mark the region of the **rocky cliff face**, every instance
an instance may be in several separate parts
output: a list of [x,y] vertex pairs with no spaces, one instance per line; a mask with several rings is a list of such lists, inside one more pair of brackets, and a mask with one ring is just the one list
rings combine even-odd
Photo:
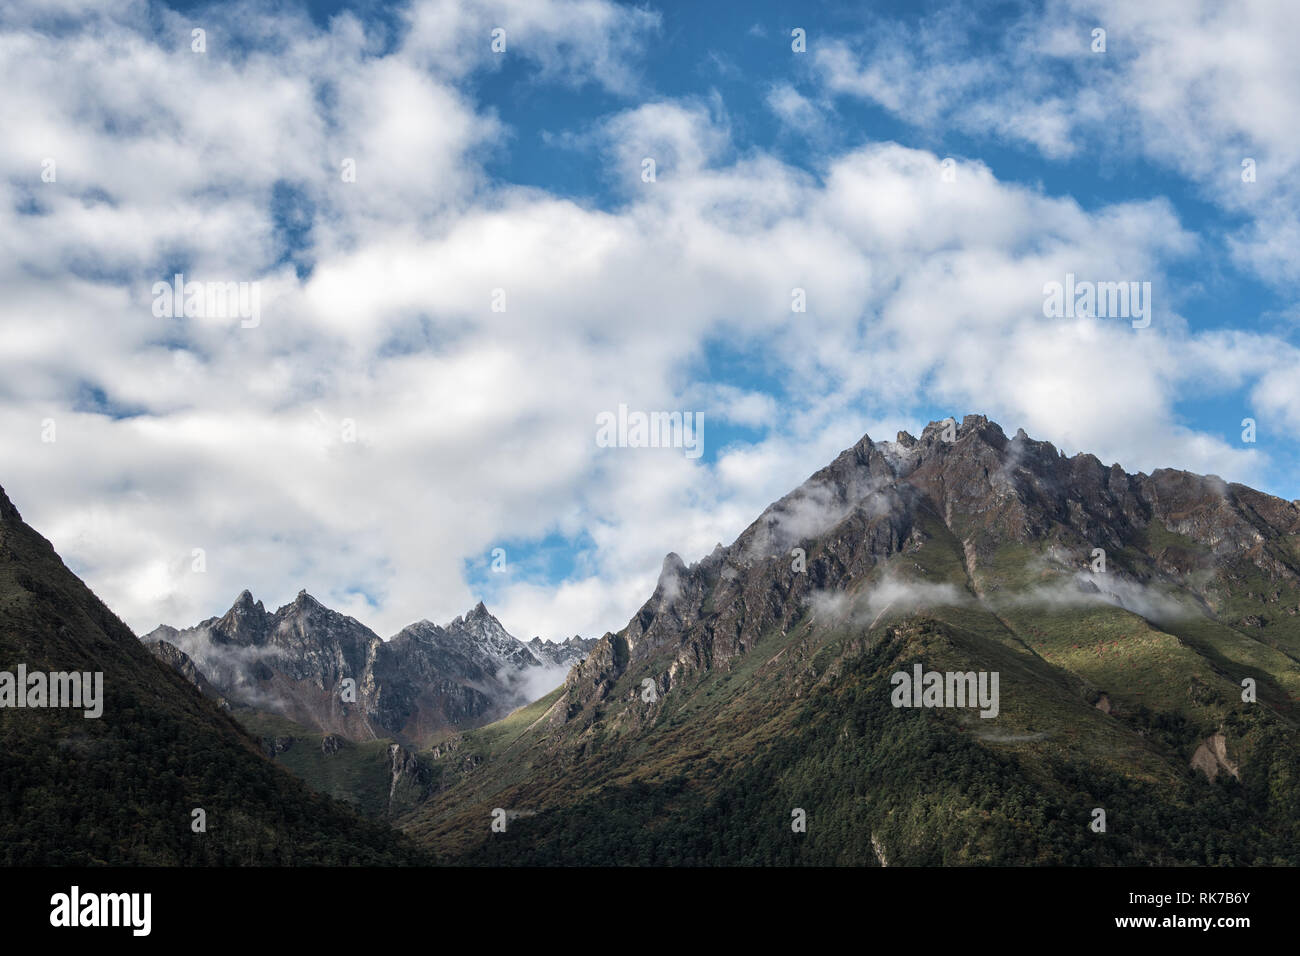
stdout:
[[210,695],[250,708],[280,713],[303,726],[357,740],[391,738],[407,744],[420,744],[441,731],[478,726],[498,718],[560,684],[568,665],[582,656],[584,641],[574,638],[564,644],[533,649],[510,635],[482,603],[444,627],[424,621],[408,626],[387,642],[356,620],[327,608],[304,591],[290,604],[270,613],[245,590],[226,614],[181,631],[164,625],[142,638],[161,657]]
[[[654,660],[656,691],[664,694],[682,674],[726,664],[771,630],[783,633],[825,594],[846,594],[877,583],[883,569],[922,564],[920,552],[957,546],[964,560],[965,588],[946,600],[1016,601],[1034,587],[1037,600],[1069,603],[1093,595],[1152,618],[1190,604],[1235,626],[1263,629],[1279,647],[1300,651],[1300,506],[1212,476],[1165,469],[1131,475],[1086,453],[1067,458],[1050,443],[1033,440],[1020,430],[1012,439],[983,415],[956,423],[932,422],[919,438],[901,432],[892,443],[864,438],[768,509],[731,544],[688,566],[675,554],[667,555],[654,593],[622,631],[604,636],[566,679],[565,693],[549,717],[553,725],[592,716],[622,674]],[[901,607],[926,588],[924,576],[897,592]],[[1104,553],[1105,573],[1093,573],[1098,548]]]

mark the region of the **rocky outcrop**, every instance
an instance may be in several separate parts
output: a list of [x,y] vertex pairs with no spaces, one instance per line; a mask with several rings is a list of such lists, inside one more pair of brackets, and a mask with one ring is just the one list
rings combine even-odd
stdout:
[[1226,739],[1224,733],[1216,733],[1205,739],[1197,748],[1190,762],[1191,769],[1202,771],[1212,783],[1221,771],[1227,772],[1236,779],[1240,779],[1239,766],[1228,759]]
[[391,744],[389,748],[389,776],[388,811],[390,816],[398,814],[423,800],[428,794],[431,784],[431,775],[427,766],[412,752],[397,744]]
[[888,858],[883,843],[874,831],[870,837],[872,849],[877,861],[882,868],[889,866]]
[[191,659],[182,651],[173,644],[165,640],[160,640],[149,646],[155,657],[181,674],[202,693],[216,701],[223,710],[230,710],[231,706],[226,697],[201,674]]

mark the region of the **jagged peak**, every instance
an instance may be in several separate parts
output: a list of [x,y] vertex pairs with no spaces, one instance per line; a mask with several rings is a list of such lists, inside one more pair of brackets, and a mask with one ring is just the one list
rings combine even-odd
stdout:
[[525,643],[529,649],[547,647],[556,649],[582,647],[588,641],[576,634],[568,638],[561,640],[544,638],[538,635]]
[[979,439],[999,451],[1003,451],[1009,443],[1007,436],[999,424],[982,415],[965,415],[958,430],[958,441],[964,440]]
[[951,417],[929,422],[923,429],[920,438],[922,442],[932,443],[941,439],[942,433],[950,424],[953,425],[960,436],[960,425],[957,424],[955,417]]
[[808,487],[831,481],[842,483],[851,491],[857,488],[858,477],[865,471],[876,479],[887,481],[891,478],[902,478],[919,466],[955,451],[959,454],[988,454],[978,450],[984,447],[1003,459],[1009,454],[1012,445],[1050,452],[1054,458],[1057,450],[1048,443],[1036,442],[1019,430],[1015,439],[1008,439],[1000,424],[981,414],[967,414],[959,420],[954,416],[932,421],[925,426],[919,438],[906,431],[899,431],[894,441],[874,442],[867,433],[853,446],[845,450],[828,466],[813,475],[808,481],[771,507],[780,507],[787,499],[798,498]]
[[227,615],[241,616],[254,612],[265,614],[265,609],[261,601],[255,600],[249,589],[244,589],[236,598]]
[[673,587],[678,576],[687,572],[688,567],[680,556],[675,552],[669,552],[664,558],[655,591],[661,591],[666,588]]
[[719,542],[709,554],[696,564],[691,566],[706,569],[712,569],[719,565],[725,558],[727,554],[727,549]]
[[[998,423],[981,414],[967,414],[958,422],[955,416],[933,421],[927,424],[923,430],[920,441],[930,447],[941,442],[945,444],[959,444],[972,438],[980,438],[1000,450],[1009,440]],[[951,426],[955,432],[955,442],[944,442],[943,435]],[[912,437],[903,431],[900,436]]]
[[498,618],[489,610],[484,602],[480,599],[474,607],[467,612],[454,618],[444,626],[447,631],[476,625],[484,627],[492,627],[504,631],[504,627]]
[[306,591],[306,589],[301,589],[298,593],[293,603],[293,607],[298,608],[305,609],[326,608],[323,604]]
[[21,522],[21,516],[10,500],[2,487],[0,487],[0,521],[10,521]]

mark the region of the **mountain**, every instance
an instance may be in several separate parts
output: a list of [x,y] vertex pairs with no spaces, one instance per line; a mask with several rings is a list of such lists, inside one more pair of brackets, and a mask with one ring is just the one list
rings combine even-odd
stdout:
[[174,645],[165,640],[159,640],[149,645],[151,651],[156,658],[177,671],[204,695],[216,701],[223,711],[230,711],[232,706],[218,688],[211,684],[186,654]]
[[[495,724],[448,738],[424,754],[433,772],[432,799],[403,816],[402,828],[449,863],[1095,864],[1300,863],[1300,506],[1240,485],[1169,469],[1139,475],[1002,429],[981,415],[877,443],[866,437],[769,508],[732,543],[691,564],[668,554],[654,593],[622,631],[605,635],[555,692]],[[954,691],[993,691],[977,708]],[[492,830],[493,811],[504,811],[505,833]]]
[[[28,526],[0,488],[0,668],[0,759],[0,774],[5,782],[0,813],[0,861],[7,865],[72,865],[391,864],[420,862],[421,857],[388,827],[362,820],[342,804],[316,794],[265,758],[256,742],[213,701],[204,697],[173,665],[185,661],[163,648],[160,653],[175,660],[163,663],[64,565],[49,542]],[[77,687],[72,674],[82,674],[80,707],[34,705],[66,704]]]
[[245,589],[225,615],[182,630],[163,625],[141,638],[162,656],[177,665],[189,680],[209,688],[209,695],[253,711],[281,715],[309,733],[337,735],[354,742],[393,740],[404,746],[421,745],[450,730],[473,728],[494,720],[558,687],[571,665],[595,642],[576,638],[553,646],[536,638],[528,645],[511,636],[482,603],[443,627],[424,620],[408,626],[386,642],[356,620],[326,607],[303,590],[292,603],[271,613]]
[[528,650],[542,662],[551,666],[562,668],[567,672],[571,667],[585,659],[597,642],[596,638],[584,638],[576,635],[563,642],[554,643],[544,641],[539,637],[535,637],[527,643]]

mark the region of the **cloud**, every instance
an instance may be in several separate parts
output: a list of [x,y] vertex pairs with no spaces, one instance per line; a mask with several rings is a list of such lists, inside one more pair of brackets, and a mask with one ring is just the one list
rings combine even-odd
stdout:
[[[461,0],[428,0],[411,5],[406,15],[409,28],[402,51],[420,66],[462,74],[477,67],[502,65],[507,55],[523,57],[537,68],[540,80],[578,87],[595,84],[615,92],[629,93],[638,76],[636,65],[648,41],[661,29],[662,16],[653,10],[597,0],[481,0],[471,3]],[[492,32],[504,29],[505,51],[499,55],[491,49]]]
[[1051,611],[1104,606],[1119,607],[1157,623],[1187,618],[1198,613],[1195,607],[1158,589],[1113,573],[1100,574],[1078,571],[1071,575],[1061,577],[1049,583],[1034,585],[1019,593],[998,595],[984,602],[997,609],[1026,608]]
[[867,630],[875,627],[887,617],[894,619],[939,607],[968,605],[974,601],[971,595],[949,583],[936,583],[904,579],[887,572],[880,581],[860,595],[821,591],[812,593],[809,600],[814,617],[826,623],[837,621]]
[[208,627],[200,626],[193,630],[173,635],[159,635],[162,639],[172,644],[188,656],[203,677],[224,691],[228,690],[239,703],[280,712],[284,711],[284,702],[279,696],[262,691],[255,676],[258,662],[274,662],[279,655],[275,648],[268,646],[244,646],[214,640]]
[[[1228,4],[1161,0],[1136,5],[1122,0],[1045,0],[991,31],[981,19],[985,12],[948,7],[912,26],[893,20],[874,21],[860,37],[832,37],[814,49],[815,72],[828,93],[871,101],[904,121],[934,132],[953,128],[981,140],[994,139],[1029,148],[1054,161],[1090,153],[1132,161],[1143,158],[1186,178],[1230,216],[1246,221],[1232,230],[1227,242],[1239,265],[1277,284],[1300,279],[1300,148],[1287,123],[1300,97],[1300,66],[1281,39],[1300,31],[1300,9],[1286,0],[1242,0]],[[1094,50],[1093,30],[1105,30],[1105,51]],[[1250,159],[1255,181],[1243,182],[1243,163]]]
[[[506,577],[492,608],[513,633],[559,638],[620,628],[652,591],[664,552],[701,557],[868,430],[923,425],[930,404],[989,414],[1007,425],[1141,469],[1169,464],[1246,481],[1265,472],[1264,457],[1179,423],[1178,397],[1246,387],[1275,420],[1300,422],[1300,397],[1287,384],[1298,355],[1281,337],[1188,330],[1167,272],[1203,252],[1167,202],[1120,202],[1089,210],[963,160],[949,183],[934,153],[876,141],[825,156],[816,176],[761,149],[737,149],[725,104],[715,95],[620,105],[568,131],[619,187],[609,202],[582,204],[490,175],[485,159],[511,136],[473,80],[495,66],[486,42],[463,49],[447,37],[478,37],[500,19],[532,82],[593,85],[616,96],[654,24],[646,14],[599,3],[465,5],[417,4],[393,35],[344,13],[321,26],[287,11],[252,18],[256,42],[234,54],[221,37],[240,35],[243,7],[204,10],[212,42],[205,59],[188,50],[190,18],[164,12],[155,26],[129,3],[40,34],[31,8],[7,9],[0,39],[1,118],[17,147],[0,154],[0,200],[17,212],[1,220],[0,480],[25,515],[133,628],[189,623],[217,612],[245,586],[283,604],[302,588],[382,632],[463,612],[480,596],[465,575],[503,541],[584,541],[565,581]],[[1042,317],[1043,285],[1067,275],[1151,281],[1157,294],[1152,328]],[[150,288],[179,269],[189,278],[260,282],[262,324],[154,316]],[[619,407],[704,413],[706,457],[693,462],[676,449],[597,448],[594,416]],[[806,511],[791,505],[772,544],[820,527],[839,505],[809,493]],[[758,356],[772,389],[707,370],[717,349]],[[715,448],[713,421],[757,431],[760,437]],[[655,183],[640,180],[643,156],[661,158]],[[57,159],[57,181],[40,181],[44,157]],[[806,290],[808,311],[791,312],[793,288]],[[343,159],[356,159],[356,182],[341,178]],[[285,228],[285,203],[304,221]]]
[[879,581],[860,594],[831,591],[815,591],[807,598],[814,617],[824,624],[837,623],[869,630],[886,621],[945,607],[979,606],[999,613],[1021,609],[1054,612],[1113,606],[1123,609],[1159,624],[1196,615],[1201,609],[1155,586],[1144,584],[1114,572],[1098,574],[1064,568],[1059,555],[1053,560],[1035,562],[1029,567],[1041,571],[1049,567],[1054,573],[1050,581],[1037,583],[1014,592],[1000,592],[978,598],[951,583],[904,579],[888,569]]
[[507,667],[497,673],[496,679],[510,689],[517,706],[521,706],[541,698],[564,683],[569,669],[563,666],[543,663],[540,667],[530,667],[519,669]]
[[827,120],[821,107],[787,83],[780,83],[773,86],[769,91],[766,98],[766,105],[781,121],[785,126],[806,136],[819,140],[824,139],[828,133]]

